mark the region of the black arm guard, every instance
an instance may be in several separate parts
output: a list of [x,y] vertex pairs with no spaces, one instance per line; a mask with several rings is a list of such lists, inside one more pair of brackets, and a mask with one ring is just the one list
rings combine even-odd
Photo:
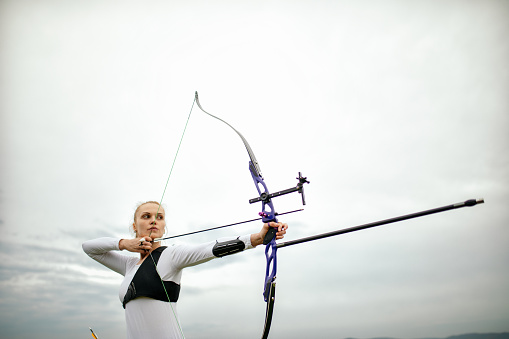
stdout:
[[229,255],[243,251],[245,248],[245,243],[238,239],[234,239],[236,240],[232,240],[223,242],[216,242],[216,243],[213,248],[212,252],[214,256],[218,257],[222,257],[228,255]]

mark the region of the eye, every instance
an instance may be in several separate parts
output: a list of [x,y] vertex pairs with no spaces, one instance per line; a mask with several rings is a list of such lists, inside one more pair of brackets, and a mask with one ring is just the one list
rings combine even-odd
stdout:
[[164,216],[159,214],[158,217],[159,220],[163,220],[164,218]]
[[141,216],[141,218],[146,219],[147,219],[151,216],[149,214],[145,214]]

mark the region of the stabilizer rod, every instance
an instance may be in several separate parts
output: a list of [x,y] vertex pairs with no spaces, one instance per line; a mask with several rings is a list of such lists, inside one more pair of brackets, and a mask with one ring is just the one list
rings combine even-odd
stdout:
[[289,241],[277,244],[277,248],[285,247],[325,238],[329,237],[353,232],[370,228],[379,226],[428,215],[464,207],[469,207],[484,203],[484,199],[472,199],[462,202],[432,209],[423,211],[401,216],[383,220],[361,225],[335,231]]

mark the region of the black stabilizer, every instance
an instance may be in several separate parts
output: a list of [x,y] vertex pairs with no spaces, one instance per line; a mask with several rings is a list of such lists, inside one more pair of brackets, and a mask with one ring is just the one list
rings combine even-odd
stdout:
[[478,199],[471,199],[454,204],[423,211],[401,216],[352,227],[348,228],[303,238],[285,242],[277,244],[277,248],[293,245],[325,238],[329,237],[353,232],[370,228],[384,225],[424,216],[451,210],[459,208],[476,206],[474,205],[485,203],[483,198]]

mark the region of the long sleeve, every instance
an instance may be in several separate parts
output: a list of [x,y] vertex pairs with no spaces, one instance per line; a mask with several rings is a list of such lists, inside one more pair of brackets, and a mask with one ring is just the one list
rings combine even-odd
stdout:
[[93,259],[112,270],[124,276],[125,276],[128,264],[132,261],[137,261],[136,258],[123,255],[119,253],[119,244],[120,238],[113,238],[106,237],[87,241],[82,244],[83,251]]
[[174,245],[169,247],[162,255],[157,266],[163,280],[170,280],[179,283],[180,281],[181,270],[184,268],[201,264],[216,258],[213,254],[212,250],[216,242],[220,242],[235,239],[243,241],[247,249],[253,248],[250,241],[250,234],[238,237],[231,237],[218,239],[215,241],[194,245],[188,244]]

